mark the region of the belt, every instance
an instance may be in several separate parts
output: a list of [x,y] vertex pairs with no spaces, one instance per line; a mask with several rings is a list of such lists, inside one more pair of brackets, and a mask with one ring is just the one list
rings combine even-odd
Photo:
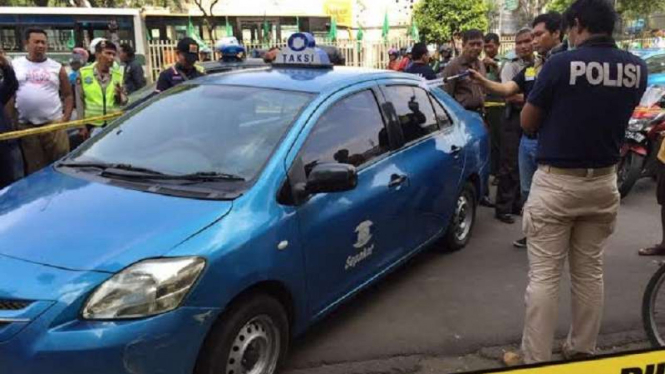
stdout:
[[599,168],[559,168],[547,165],[540,165],[539,169],[546,173],[550,174],[571,176],[582,177],[594,177],[605,176],[610,175],[615,173],[617,169],[615,165],[609,167]]
[[529,133],[524,131],[523,134],[526,138],[533,140],[539,139],[537,133]]

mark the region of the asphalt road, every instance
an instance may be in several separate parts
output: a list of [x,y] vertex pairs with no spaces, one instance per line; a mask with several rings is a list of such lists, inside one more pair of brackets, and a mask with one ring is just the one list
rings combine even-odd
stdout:
[[[488,347],[517,343],[520,339],[524,313],[523,296],[527,281],[527,260],[525,250],[513,248],[511,242],[521,236],[521,224],[507,225],[493,219],[493,210],[481,206],[471,242],[464,250],[449,254],[441,254],[433,250],[425,251],[404,266],[339,309],[295,342],[286,370],[316,368],[322,365],[392,359],[409,355],[454,356],[464,355]],[[651,274],[658,268],[655,259],[637,256],[636,249],[660,241],[659,207],[655,203],[655,182],[641,179],[627,198],[622,202],[617,230],[610,241],[605,253],[605,273],[606,305],[601,334],[612,334],[641,329],[640,311],[642,294]],[[565,335],[570,318],[569,282],[567,276],[562,284],[558,334]]]

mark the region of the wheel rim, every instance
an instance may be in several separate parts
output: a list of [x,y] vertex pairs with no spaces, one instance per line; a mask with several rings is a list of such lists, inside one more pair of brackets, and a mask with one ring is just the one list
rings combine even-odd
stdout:
[[665,280],[665,276],[661,276],[654,288],[650,300],[650,306],[649,321],[650,325],[658,344],[662,347],[665,346],[665,338],[663,334],[665,331],[665,291],[662,287],[663,283]]
[[473,210],[474,208],[466,194],[462,194],[458,199],[456,208],[455,213],[455,239],[460,242],[463,242],[468,236],[470,232],[472,224],[473,218]]
[[268,316],[259,316],[252,319],[240,329],[232,345],[225,374],[270,374],[274,373],[278,362],[280,349],[280,332],[273,320]]

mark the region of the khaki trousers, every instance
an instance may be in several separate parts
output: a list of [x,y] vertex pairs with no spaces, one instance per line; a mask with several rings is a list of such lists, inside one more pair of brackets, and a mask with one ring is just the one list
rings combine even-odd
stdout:
[[[24,158],[26,175],[31,174],[47,166],[66,155],[70,150],[69,140],[67,130],[62,130],[21,138],[21,146]],[[36,126],[28,124],[18,124],[20,130],[33,128],[42,126]]]
[[616,173],[594,177],[584,177],[550,174],[541,166],[534,175],[530,194],[523,213],[523,228],[527,238],[529,265],[529,281],[525,296],[526,312],[522,343],[522,351],[525,363],[532,363],[550,361],[557,319],[559,286],[565,260],[568,259],[572,286],[572,320],[565,348],[570,353],[594,353],[602,316],[603,302],[603,248],[607,239],[614,231],[620,196],[617,189]]

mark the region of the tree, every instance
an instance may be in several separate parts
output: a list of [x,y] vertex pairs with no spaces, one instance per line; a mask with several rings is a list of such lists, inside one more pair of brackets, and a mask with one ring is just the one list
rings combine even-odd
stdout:
[[196,5],[203,14],[204,24],[208,30],[210,35],[212,39],[216,39],[215,31],[217,24],[213,11],[215,6],[221,0],[212,0],[209,4],[209,8],[210,9],[206,10],[203,3],[207,0],[193,0]]
[[414,12],[414,18],[418,25],[422,40],[439,43],[450,41],[456,33],[472,29],[486,30],[488,26],[487,12],[488,12],[487,4],[483,1],[471,0],[422,0],[416,6]]

